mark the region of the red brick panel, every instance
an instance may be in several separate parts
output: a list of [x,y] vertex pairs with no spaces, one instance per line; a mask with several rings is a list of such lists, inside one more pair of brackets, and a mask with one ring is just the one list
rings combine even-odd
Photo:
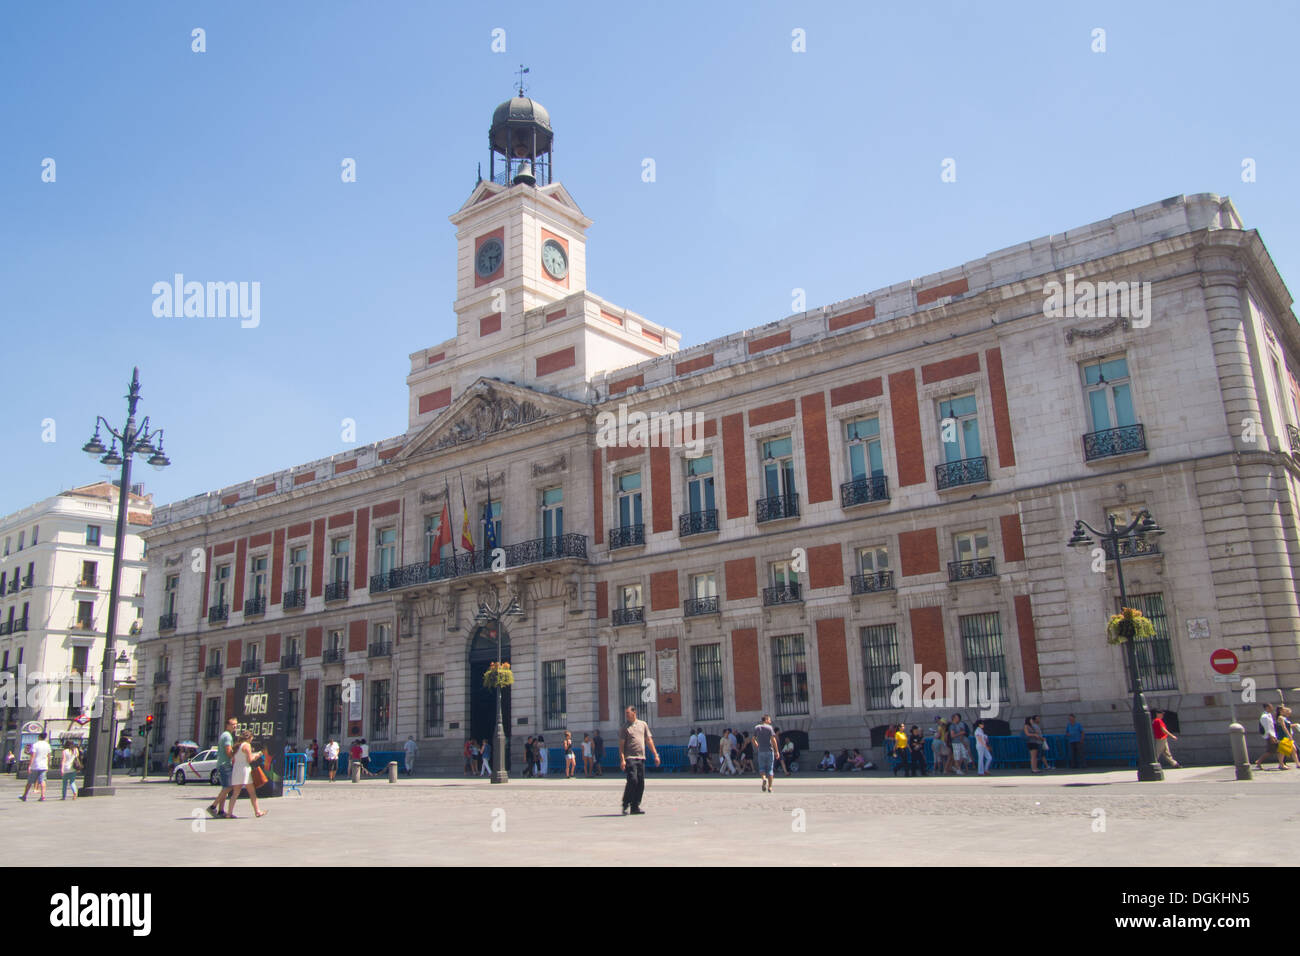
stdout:
[[711,418],[705,421],[704,426],[704,436],[706,439],[716,437],[718,429],[718,420]]
[[622,327],[623,323],[622,319],[604,310],[600,310],[600,316],[615,325]]
[[222,726],[224,730],[224,721],[230,717],[235,715],[235,689],[232,687],[225,690],[225,712],[223,716]]
[[210,581],[212,563],[214,558],[213,548],[208,548],[206,552],[206,559],[204,564],[202,592],[202,602],[201,617],[206,619],[209,611]]
[[309,627],[305,630],[304,652],[304,659],[319,658],[322,656],[323,644],[323,627],[319,626]]
[[312,678],[305,680],[303,685],[301,709],[303,722],[301,740],[306,741],[316,739],[318,732],[318,717],[317,713],[319,686],[319,678]]
[[353,546],[355,552],[354,559],[354,589],[360,589],[368,587],[368,563],[370,548],[369,530],[370,512],[369,507],[362,507],[355,512],[356,531],[355,540]]
[[643,327],[641,331],[643,336],[661,345],[663,341],[663,336]]
[[722,427],[724,492],[726,499],[726,511],[728,519],[746,517],[749,513],[749,505],[747,484],[744,417],[741,412],[722,417]]
[[825,393],[819,392],[801,397],[801,412],[809,504],[832,500],[833,494],[827,424]]
[[370,511],[372,518],[378,519],[395,515],[400,513],[401,504],[400,500],[394,500],[373,506]]
[[608,647],[603,645],[598,647],[598,719],[603,722],[609,720],[608,668]]
[[298,486],[307,483],[315,479],[315,470],[301,473],[294,476],[293,485]]
[[248,539],[248,547],[251,549],[261,548],[270,545],[272,538],[271,532],[265,532],[260,534],[252,536]]
[[917,292],[916,299],[917,305],[921,306],[947,296],[962,294],[968,291],[969,287],[967,279],[965,277],[923,290]]
[[1021,658],[1026,692],[1038,692],[1042,690],[1035,630],[1032,613],[1031,600],[1028,595],[1017,595],[1014,600]]
[[878,377],[873,379],[858,382],[843,386],[832,388],[830,393],[832,406],[842,405],[883,395],[883,380]]
[[1000,516],[1000,521],[1004,556],[1004,560],[1008,563],[1021,561],[1025,559],[1020,519],[1018,513]]
[[323,592],[323,582],[325,559],[326,520],[317,518],[313,524],[312,559],[310,593],[311,597],[320,596]]
[[597,448],[592,451],[592,486],[594,547],[605,541],[603,520],[604,486],[601,449]]
[[792,399],[753,408],[749,412],[749,425],[753,427],[795,417],[795,404]]
[[606,620],[609,616],[608,582],[602,581],[597,583],[596,590],[596,618],[599,620]]
[[498,312],[485,316],[480,319],[480,337],[495,333],[500,331],[502,326],[502,314]]
[[640,445],[631,445],[621,446],[615,445],[607,448],[605,453],[609,462],[620,461],[639,456],[644,453],[645,447]]
[[268,663],[273,663],[278,662],[281,656],[281,635],[277,633],[267,635],[265,642],[265,655],[264,660]]
[[546,322],[548,323],[562,319],[567,315],[565,308],[546,315]]
[[644,374],[637,374],[639,375],[629,377],[613,382],[609,387],[609,392],[610,396],[624,392],[634,387],[640,387],[644,386]]
[[650,585],[651,611],[672,610],[679,608],[678,573],[676,569],[651,573]]
[[267,484],[258,486],[255,491],[255,495],[261,495],[271,493],[276,490],[276,484],[273,482]]
[[751,628],[734,630],[731,635],[732,644],[733,671],[736,706],[738,712],[759,711],[762,707],[761,684],[759,666],[757,630]]
[[247,557],[248,543],[246,538],[240,538],[237,543],[236,557],[232,571],[233,577],[233,590],[232,611],[242,611],[243,607],[245,578],[247,567]]
[[923,673],[931,671],[947,672],[947,658],[943,624],[942,609],[937,607],[910,608],[909,615],[910,619],[915,663],[921,666]]
[[999,465],[1003,467],[1013,467],[1016,462],[1011,429],[1008,402],[1000,347],[985,351],[985,356],[994,422],[994,433]]
[[285,560],[285,546],[286,538],[284,529],[277,529],[274,533],[271,559],[271,590],[270,601],[272,605],[279,605],[282,600],[282,591]]
[[851,704],[851,698],[845,630],[845,621],[841,618],[827,618],[816,621],[816,633],[821,689],[821,703],[827,706]]
[[427,356],[426,361],[426,366],[428,366],[439,363],[445,359],[446,355],[446,351]]
[[757,581],[755,560],[751,557],[725,561],[724,569],[725,596],[727,601],[757,597]]
[[900,487],[926,483],[927,479],[918,404],[915,370],[910,369],[889,375],[889,397],[891,408]]
[[748,351],[751,356],[756,353],[788,344],[791,340],[791,332],[789,330],[761,338],[750,340],[747,345]]
[[928,384],[978,372],[980,367],[978,352],[965,355],[952,358],[922,366],[922,382]]
[[363,620],[349,621],[348,632],[348,652],[361,652],[366,650],[367,644],[367,622]]
[[378,458],[382,461],[387,461],[396,456],[402,451],[403,445],[396,445],[378,452]]
[[688,374],[698,370],[710,367],[714,364],[714,357],[712,352],[704,355],[675,364],[675,374],[679,376]]
[[233,553],[235,546],[235,541],[230,541],[215,546],[212,554],[216,557],[221,557]]
[[[201,692],[196,692],[195,697],[195,708],[192,738],[197,742],[199,738],[203,698]],[[211,742],[215,744],[216,740]]]
[[536,358],[536,376],[540,377],[575,366],[576,362],[576,354],[575,347],[570,347],[540,356]]
[[347,460],[334,463],[333,472],[335,476],[354,470],[357,466],[357,458]]
[[874,304],[856,310],[831,317],[829,321],[829,331],[834,332],[844,328],[870,321],[875,317]]
[[843,586],[843,572],[842,546],[839,543],[807,548],[809,570],[809,584],[812,589]]
[[353,524],[353,512],[349,511],[338,514],[329,517],[328,524],[328,528],[332,530],[337,528],[348,527]]
[[652,447],[649,452],[650,462],[650,482],[652,521],[652,529],[653,533],[670,532],[673,528],[671,453],[669,447]]
[[226,647],[226,653],[225,666],[228,668],[233,667],[237,668],[242,660],[241,652],[242,650],[242,639],[234,639],[228,641]]
[[938,572],[940,568],[937,528],[929,528],[900,533],[899,540],[901,575],[905,577]]
[[307,536],[311,533],[312,526],[310,521],[291,525],[288,529],[287,535],[289,539],[294,539]]
[[234,493],[222,497],[220,500],[223,506],[230,506],[238,502],[240,498],[239,493]]
[[[671,693],[666,693],[660,690],[658,694],[657,709],[658,717],[680,717],[682,713],[681,704],[681,683],[682,666],[679,653],[678,668],[678,691]],[[657,639],[655,643],[656,652],[666,650],[678,650],[678,641],[677,637]],[[656,674],[657,672],[657,657],[656,653]]]

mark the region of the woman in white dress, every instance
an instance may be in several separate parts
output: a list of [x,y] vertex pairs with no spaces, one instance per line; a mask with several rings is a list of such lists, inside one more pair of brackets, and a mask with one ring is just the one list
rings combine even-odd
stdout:
[[259,809],[256,793],[251,781],[251,765],[262,754],[251,749],[252,734],[245,730],[240,736],[240,742],[235,751],[232,764],[230,808],[226,818],[236,818],[233,812],[236,801],[242,792],[247,793],[257,818],[265,815],[267,811]]

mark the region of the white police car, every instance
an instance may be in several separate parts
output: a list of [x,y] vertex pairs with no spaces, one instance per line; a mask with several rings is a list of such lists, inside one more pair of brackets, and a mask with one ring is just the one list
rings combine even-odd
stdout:
[[178,765],[174,768],[172,776],[176,784],[183,785],[192,781],[199,782],[206,780],[213,786],[219,785],[218,764],[218,752],[216,748],[211,748],[196,754],[193,758]]

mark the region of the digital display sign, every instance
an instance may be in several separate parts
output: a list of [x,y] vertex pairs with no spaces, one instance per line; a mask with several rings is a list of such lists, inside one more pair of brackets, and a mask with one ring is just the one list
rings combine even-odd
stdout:
[[289,678],[287,674],[239,676],[235,683],[234,717],[238,720],[240,731],[248,730],[253,734],[252,749],[266,754],[261,767],[268,777],[268,783],[257,789],[258,798],[283,796],[284,753],[287,741],[287,731]]

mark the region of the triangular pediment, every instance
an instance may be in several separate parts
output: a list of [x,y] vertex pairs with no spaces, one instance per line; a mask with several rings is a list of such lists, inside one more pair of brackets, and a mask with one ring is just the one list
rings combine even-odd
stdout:
[[466,201],[457,212],[461,212],[504,191],[507,187],[485,180],[480,180]]
[[564,417],[576,412],[586,411],[589,405],[515,384],[485,377],[479,379],[456,399],[442,414],[419,431],[397,456],[395,460],[404,460],[437,451],[478,442],[489,437],[544,420]]

